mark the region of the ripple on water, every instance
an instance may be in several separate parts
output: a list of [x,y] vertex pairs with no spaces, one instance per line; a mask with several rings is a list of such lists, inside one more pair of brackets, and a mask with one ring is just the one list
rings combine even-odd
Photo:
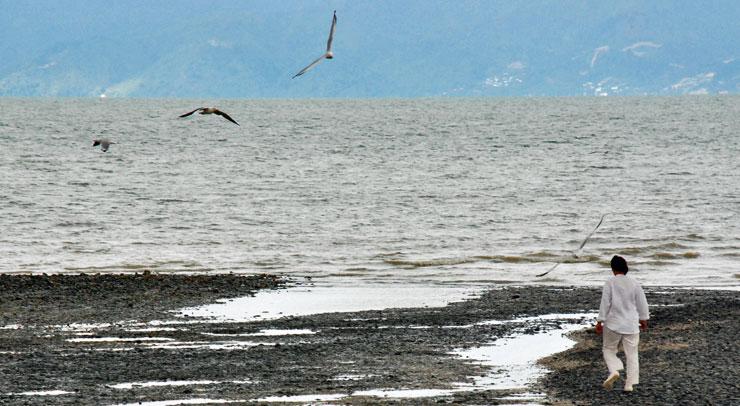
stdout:
[[[659,272],[668,267],[695,268],[693,283],[709,285],[736,272],[731,255],[709,255],[717,247],[735,245],[740,237],[740,224],[732,219],[737,154],[740,149],[740,118],[735,114],[736,96],[696,100],[684,98],[566,99],[355,100],[335,101],[228,101],[230,112],[262,112],[249,137],[236,136],[237,129],[185,124],[167,119],[182,107],[179,101],[143,100],[102,103],[98,100],[0,100],[3,117],[0,206],[0,231],[14,248],[0,255],[0,272],[14,272],[31,263],[36,273],[102,267],[117,271],[136,271],[120,264],[139,264],[161,271],[275,272],[369,281],[381,273],[396,282],[411,283],[434,272],[434,280],[516,281],[531,284],[544,263],[565,262],[554,284],[601,284],[608,259],[618,251],[642,267],[639,277],[649,284],[682,284],[681,275]],[[587,261],[566,258],[603,213],[611,214],[579,255]],[[121,142],[105,154],[89,146],[89,128]],[[202,266],[154,265],[167,260],[191,260]],[[58,247],[63,239],[85,248],[75,252]],[[707,132],[707,117],[722,125]],[[604,111],[620,111],[619,119],[611,121]],[[337,273],[338,269],[362,268],[370,271]],[[176,142],[167,129],[176,125]],[[27,110],[38,112],[29,120]]]

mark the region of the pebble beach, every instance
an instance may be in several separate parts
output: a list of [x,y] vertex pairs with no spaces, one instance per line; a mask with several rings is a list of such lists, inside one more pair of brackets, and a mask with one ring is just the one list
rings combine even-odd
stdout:
[[[652,314],[650,330],[641,336],[641,382],[632,393],[623,392],[619,383],[609,393],[600,386],[606,374],[598,339],[591,328],[601,289],[588,287],[511,287],[490,289],[468,299],[437,306],[312,314],[237,321],[183,315],[181,309],[231,300],[296,285],[293,281],[269,275],[165,275],[142,273],[94,275],[0,275],[0,404],[134,404],[157,405],[192,404],[425,404],[439,403],[482,404],[734,404],[738,403],[737,342],[740,297],[736,291],[723,291],[649,288],[647,292]],[[561,339],[570,342],[563,351],[517,366],[505,352],[540,354]],[[517,341],[529,347],[517,350]]]

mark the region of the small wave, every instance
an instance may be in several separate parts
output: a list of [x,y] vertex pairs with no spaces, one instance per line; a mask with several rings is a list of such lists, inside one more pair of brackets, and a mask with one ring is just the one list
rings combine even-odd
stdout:
[[135,264],[125,263],[121,265],[120,264],[119,268],[127,270],[133,270],[146,269],[154,267],[157,267],[157,265],[152,266],[150,263],[150,265],[144,264]]
[[613,251],[626,255],[636,255],[646,253],[653,251],[668,250],[675,250],[688,249],[691,247],[675,242],[666,243],[655,245],[650,245],[642,247],[633,247],[617,248]]
[[602,170],[617,169],[626,169],[622,166],[617,166],[599,165],[593,165],[588,167],[591,169],[598,169]]
[[647,261],[643,263],[645,264],[653,266],[673,266],[677,265],[676,262],[671,261],[659,260],[650,260],[652,261]]
[[143,270],[150,270],[159,272],[196,271],[211,271],[212,269],[204,267],[202,264],[194,261],[174,260],[162,261],[145,264],[143,263],[125,263],[112,265],[77,267],[63,267],[66,271],[109,272],[127,272]]
[[475,256],[474,258],[481,260],[501,262],[512,263],[527,263],[550,262],[555,258],[560,258],[560,255],[551,252],[543,251],[539,251],[537,252],[529,253],[522,255],[487,255]]
[[389,259],[384,259],[385,263],[396,266],[409,267],[415,268],[436,266],[457,265],[467,263],[477,262],[475,258],[440,258],[439,259],[417,260]]
[[254,261],[253,264],[254,266],[273,269],[276,269],[282,266],[285,266],[285,263],[277,259],[267,259],[269,260]]
[[69,221],[64,221],[66,222],[62,222],[55,224],[55,227],[88,227],[99,226],[99,224],[94,222],[88,221],[79,222]]
[[689,251],[682,253],[677,253],[659,252],[654,254],[649,257],[659,259],[676,259],[680,258],[693,259],[698,257],[701,255],[697,252]]
[[480,256],[476,257],[477,259],[484,260],[499,262],[510,263],[530,263],[541,262],[543,260],[527,256],[507,255],[495,255],[493,256]]
[[158,203],[188,203],[193,201],[191,200],[187,200],[172,198],[163,198],[159,199],[153,199]]
[[375,258],[382,258],[398,256],[404,254],[401,252],[390,252],[386,253],[379,253],[373,256]]
[[68,245],[66,244],[62,246],[62,250],[77,254],[94,254],[109,253],[111,250],[108,248],[87,248],[81,247],[74,245]]
[[540,251],[538,252],[534,252],[527,255],[529,256],[537,258],[549,259],[550,258],[558,257],[558,255],[550,252],[544,251]]
[[554,262],[571,263],[598,262],[602,258],[596,255],[581,255],[577,256],[569,255],[562,256],[546,252],[537,252],[532,254],[520,255],[480,255],[468,257],[444,258],[415,260],[392,258],[388,258],[382,259],[385,263],[396,266],[417,268],[420,267],[445,266],[458,265],[484,261],[500,263],[518,264],[527,263],[550,263]]
[[602,258],[597,255],[586,255],[582,254],[577,256],[573,255],[564,255],[546,254],[541,253],[538,255],[514,256],[496,256],[492,258],[500,262],[511,263],[528,263],[557,262],[569,264],[575,263],[594,262],[599,262]]
[[596,263],[603,267],[609,267],[611,266],[610,261],[610,259],[601,259],[597,261],[596,262]]

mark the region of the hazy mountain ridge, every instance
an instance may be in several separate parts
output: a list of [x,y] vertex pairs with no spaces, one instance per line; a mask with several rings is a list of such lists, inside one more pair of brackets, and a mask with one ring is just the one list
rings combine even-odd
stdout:
[[[519,95],[628,95],[639,94],[736,93],[740,91],[739,2],[714,0],[710,6],[691,3],[622,1],[609,5],[578,1],[557,2],[537,1],[522,3],[483,1],[446,2],[406,1],[216,2],[145,3],[136,1],[111,4],[75,1],[6,3],[0,21],[0,33],[7,39],[0,47],[0,95],[14,96],[202,97],[255,98],[312,97],[390,97]],[[326,61],[305,76],[291,80],[291,75],[323,53],[333,8],[339,17],[334,60]]]

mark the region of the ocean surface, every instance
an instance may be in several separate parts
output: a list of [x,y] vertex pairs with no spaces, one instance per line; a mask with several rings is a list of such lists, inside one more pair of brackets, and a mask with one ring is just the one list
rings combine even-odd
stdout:
[[[515,284],[600,285],[609,274],[609,260],[614,253],[626,256],[634,277],[648,285],[736,288],[740,286],[740,96],[663,98],[497,98],[493,99],[225,101],[90,99],[0,99],[0,273],[117,272],[197,272],[274,273],[337,284],[387,283],[391,284],[502,285]],[[239,127],[215,115],[177,117],[199,106],[218,106],[241,123]],[[106,153],[92,146],[92,138],[106,137],[117,143]],[[577,248],[605,214],[604,222],[581,251]],[[535,277],[559,262],[564,262],[543,279]]]

